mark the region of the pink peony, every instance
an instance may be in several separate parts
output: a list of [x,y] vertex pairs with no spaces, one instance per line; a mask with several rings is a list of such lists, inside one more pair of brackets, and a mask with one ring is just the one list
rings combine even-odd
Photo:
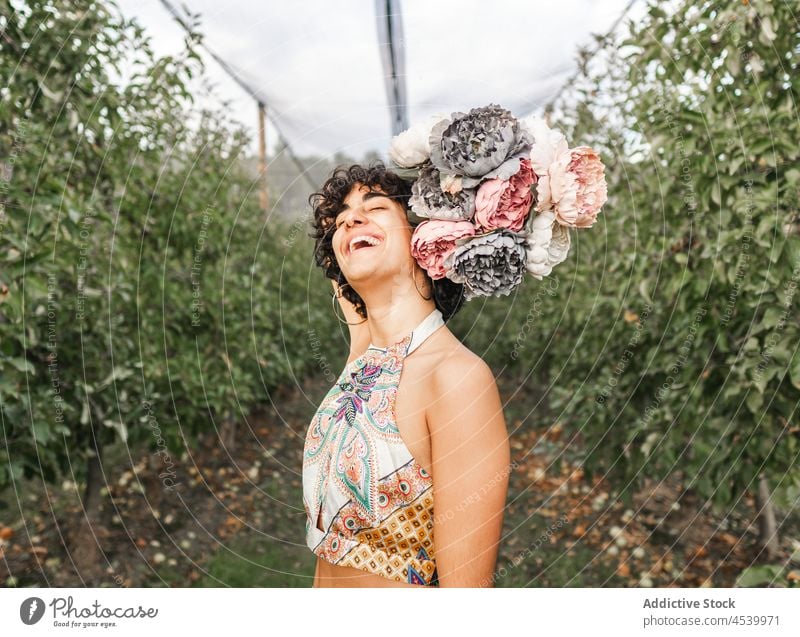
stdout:
[[597,152],[587,146],[580,146],[560,155],[548,169],[549,183],[544,186],[549,189],[548,197],[552,202],[557,221],[563,225],[578,228],[592,227],[607,197],[607,188],[604,172],[604,166]]
[[453,221],[432,219],[423,222],[416,226],[411,239],[411,253],[421,267],[423,267],[434,280],[444,278],[446,270],[443,265],[444,259],[455,250],[457,239],[474,236],[476,228],[470,221]]
[[530,187],[536,182],[537,177],[533,170],[529,159],[523,158],[520,162],[520,170],[506,181],[497,179],[486,180],[478,189],[475,203],[476,209],[474,219],[476,225],[485,230],[491,230],[505,228],[515,231],[521,230],[533,203],[533,195]]

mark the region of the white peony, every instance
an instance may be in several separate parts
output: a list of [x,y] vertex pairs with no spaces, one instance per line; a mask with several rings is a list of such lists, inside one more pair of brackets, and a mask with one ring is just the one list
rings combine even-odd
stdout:
[[569,161],[569,150],[566,138],[561,132],[550,128],[543,119],[532,115],[520,121],[531,134],[534,140],[530,156],[532,168],[538,177],[537,188],[537,202],[536,209],[541,212],[553,206],[550,183],[550,169],[558,161]]
[[554,162],[557,158],[568,150],[568,146],[566,138],[562,132],[556,129],[551,129],[542,118],[533,115],[521,120],[522,125],[526,127],[533,137],[534,141],[530,156],[532,165],[537,173],[546,171],[550,164]]
[[388,154],[392,162],[398,166],[408,168],[419,166],[428,160],[431,152],[430,139],[431,130],[435,124],[448,117],[442,114],[437,114],[431,116],[397,135],[392,139]]
[[526,268],[531,275],[540,280],[545,276],[549,275],[554,267],[565,260],[570,248],[570,235],[567,227],[563,226],[556,221],[556,212],[548,210],[531,216],[526,224],[527,235],[526,242]]

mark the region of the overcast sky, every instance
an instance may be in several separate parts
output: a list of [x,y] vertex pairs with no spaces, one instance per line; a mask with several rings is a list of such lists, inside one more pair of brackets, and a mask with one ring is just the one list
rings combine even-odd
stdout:
[[[207,45],[231,64],[262,97],[296,152],[330,155],[340,151],[357,157],[370,148],[384,155],[391,138],[390,117],[380,58],[374,0],[299,0],[295,2],[228,0],[184,0],[191,11],[200,14]],[[520,117],[541,109],[574,70],[577,46],[593,44],[591,33],[604,33],[622,12],[629,0],[561,0],[557,3],[541,0],[436,0],[401,0],[406,63],[409,118],[411,123],[426,115],[498,103]],[[159,0],[117,0],[122,12],[143,24],[152,37],[157,53],[171,53],[180,48],[184,33]],[[209,57],[206,66],[221,98],[231,102],[233,116],[251,128],[255,139],[256,105]],[[271,126],[268,130],[268,146],[273,149],[277,137]],[[645,2],[639,1],[629,16],[640,14]]]

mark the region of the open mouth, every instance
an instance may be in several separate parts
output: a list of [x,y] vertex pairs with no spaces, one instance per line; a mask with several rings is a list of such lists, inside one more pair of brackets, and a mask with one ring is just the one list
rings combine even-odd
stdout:
[[348,245],[348,252],[353,253],[360,250],[365,250],[382,244],[383,240],[382,238],[372,235],[355,235],[350,241]]

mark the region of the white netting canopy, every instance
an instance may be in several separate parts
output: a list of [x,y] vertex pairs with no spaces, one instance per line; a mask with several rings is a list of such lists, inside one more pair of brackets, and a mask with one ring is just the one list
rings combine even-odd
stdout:
[[[339,152],[356,157],[371,149],[383,155],[392,136],[390,111],[380,50],[375,1],[369,0],[338,2],[303,0],[294,3],[190,0],[185,4],[193,14],[200,14],[205,44],[266,102],[268,117],[276,123],[296,153],[327,156]],[[563,0],[557,3],[516,0],[495,0],[489,3],[476,0],[394,1],[400,9],[402,41],[394,44],[403,51],[409,123],[429,115],[497,103],[521,117],[543,107],[575,72],[577,48],[593,46],[593,34],[606,33],[625,10],[630,0]],[[119,5],[124,15],[137,18],[153,37],[155,49],[166,52],[179,48],[184,33],[160,1],[121,0]],[[208,72],[217,84],[217,93],[230,102],[237,120],[255,126],[255,105],[251,98],[211,59],[207,59]],[[274,148],[276,134],[267,134],[270,148]]]

